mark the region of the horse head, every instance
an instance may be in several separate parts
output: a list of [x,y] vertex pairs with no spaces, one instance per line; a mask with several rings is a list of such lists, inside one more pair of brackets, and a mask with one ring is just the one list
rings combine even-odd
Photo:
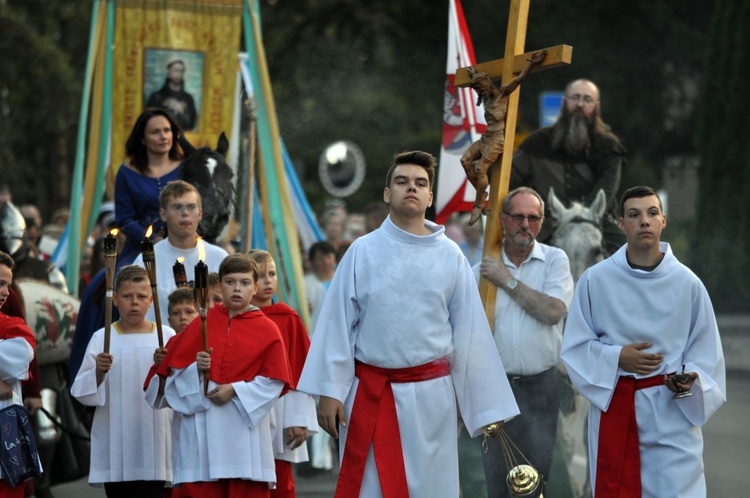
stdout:
[[232,201],[234,197],[233,172],[225,160],[229,145],[225,134],[221,132],[215,151],[208,147],[195,148],[184,137],[180,137],[180,144],[186,157],[183,168],[182,179],[195,186],[201,195],[203,215],[199,224],[198,233],[209,242],[213,243],[220,234],[228,222],[230,217]]
[[565,207],[551,188],[548,197],[548,203],[552,217],[557,221],[557,227],[552,237],[552,245],[562,249],[568,255],[571,270],[575,283],[587,268],[603,259],[601,220],[606,208],[606,194],[600,189],[591,205],[585,206],[578,202],[574,202],[569,208]]

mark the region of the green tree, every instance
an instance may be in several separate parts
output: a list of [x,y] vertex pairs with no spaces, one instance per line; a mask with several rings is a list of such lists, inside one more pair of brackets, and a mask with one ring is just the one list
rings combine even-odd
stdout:
[[64,0],[13,0],[0,3],[0,90],[0,181],[10,184],[15,203],[32,202],[38,205],[48,220],[52,210],[69,205],[69,180],[74,152],[75,135],[88,39],[88,30],[91,7],[91,1],[71,2]]
[[749,129],[747,111],[750,107],[750,0],[717,0],[709,34],[702,89],[700,93],[699,134],[700,153],[698,214],[693,232],[693,266],[706,285],[717,308],[730,311],[746,310],[750,297],[750,283],[747,278],[750,267],[750,184],[750,156],[746,143]]

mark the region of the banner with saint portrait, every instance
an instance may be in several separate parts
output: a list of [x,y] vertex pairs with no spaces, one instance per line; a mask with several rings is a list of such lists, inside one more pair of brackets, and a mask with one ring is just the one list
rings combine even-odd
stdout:
[[222,131],[231,136],[239,49],[241,36],[242,0],[116,0],[113,76],[111,164],[115,170],[125,159],[124,145],[138,116],[146,107],[158,107],[167,110],[175,119],[191,143],[196,146],[214,144]]

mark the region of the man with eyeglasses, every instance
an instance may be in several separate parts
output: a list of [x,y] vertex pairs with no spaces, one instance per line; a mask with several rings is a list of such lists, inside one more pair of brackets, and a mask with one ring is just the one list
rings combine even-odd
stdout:
[[[185,267],[188,281],[194,279],[194,267],[201,258],[211,271],[216,272],[227,253],[224,249],[199,239],[197,229],[203,213],[201,196],[194,186],[182,180],[176,180],[168,183],[160,192],[160,216],[167,226],[167,237],[154,245],[157,287],[162,322],[167,323],[168,313],[168,295],[177,288],[173,273],[173,266],[178,258],[183,258],[182,262]],[[152,306],[146,316],[147,320],[155,321],[155,314]],[[138,255],[133,264],[144,266],[142,255]]]
[[[618,138],[602,120],[599,88],[590,80],[580,79],[567,84],[559,117],[556,123],[533,133],[523,142],[514,157],[510,188],[529,185],[546,198],[552,188],[559,199],[567,206],[576,201],[588,206],[592,203],[599,189],[603,189],[607,197],[607,209],[603,221],[604,244],[607,254],[612,254],[626,241],[616,222],[615,204],[621,176],[621,170],[626,161],[626,151]],[[539,241],[549,242],[555,227],[553,223],[547,223],[539,234]]]
[[[563,320],[572,299],[574,286],[567,255],[561,250],[536,241],[544,221],[544,202],[536,191],[527,187],[521,187],[510,192],[504,200],[501,216],[504,236],[500,260],[486,258],[473,269],[476,277],[482,276],[498,287],[493,335],[521,414],[504,425],[505,431],[529,461],[545,478],[549,479],[556,434],[559,405],[558,386],[559,378],[555,370],[559,360],[562,338]],[[489,498],[511,497],[504,481],[508,471],[500,442],[492,439],[484,456],[484,466]]]

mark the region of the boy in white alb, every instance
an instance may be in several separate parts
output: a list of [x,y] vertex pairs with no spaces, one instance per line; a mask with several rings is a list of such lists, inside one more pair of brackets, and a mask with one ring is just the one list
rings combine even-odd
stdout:
[[[660,198],[652,188],[641,186],[626,190],[621,198],[619,225],[627,237],[627,244],[609,258],[588,269],[578,282],[565,326],[561,355],[574,386],[591,404],[588,417],[588,436],[590,471],[594,495],[599,498],[706,498],[701,428],[726,400],[725,364],[718,328],[709,296],[702,282],[674,256],[669,244],[660,240],[666,221]],[[691,396],[674,399],[673,392],[690,391]],[[672,375],[684,370],[687,377],[677,380]]]
[[[141,392],[142,383],[152,364],[153,351],[158,345],[156,324],[144,318],[152,302],[151,288],[146,270],[133,264],[120,269],[116,278],[113,302],[120,312],[120,320],[112,324],[110,336],[110,353],[104,353],[104,329],[97,331],[90,341],[81,367],[71,388],[71,394],[83,404],[96,407],[91,436],[91,464],[89,478],[89,484],[103,484],[108,497],[161,498],[165,483],[172,480],[171,445],[170,425],[172,410],[154,410],[146,403]],[[165,341],[174,336],[174,330],[165,326],[163,332]]]
[[[174,279],[173,266],[178,258],[182,258],[188,282],[194,280],[194,267],[201,258],[211,271],[217,271],[221,261],[228,255],[224,249],[199,239],[197,232],[198,225],[202,216],[201,198],[195,186],[181,180],[176,180],[168,183],[160,192],[160,213],[167,226],[167,237],[154,245],[157,287],[162,323],[167,323],[168,311],[168,297],[177,287]],[[133,263],[139,266],[144,266],[142,255],[139,255]],[[154,311],[150,308],[146,318],[155,321]]]
[[481,435],[487,425],[513,419],[519,412],[481,304],[479,293],[468,262],[456,244],[444,236],[444,228],[424,219],[426,210],[432,204],[436,160],[430,154],[417,151],[398,154],[387,174],[383,200],[390,205],[390,213],[379,229],[354,241],[340,262],[324,302],[297,389],[320,397],[317,416],[320,427],[336,438],[341,434],[342,463],[336,498],[391,496],[418,498],[459,496],[457,444],[458,409],[471,436]]

